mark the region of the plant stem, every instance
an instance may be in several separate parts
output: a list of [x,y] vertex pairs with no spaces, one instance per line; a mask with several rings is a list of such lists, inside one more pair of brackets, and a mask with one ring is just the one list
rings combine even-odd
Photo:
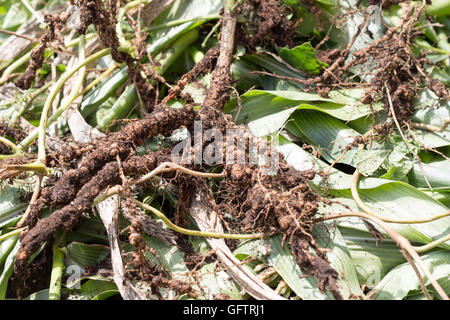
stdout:
[[0,236],[0,242],[5,240],[11,237],[12,236],[16,235],[21,233],[25,228],[21,228],[17,229],[8,233],[1,235]]
[[256,234],[230,234],[211,232],[205,232],[196,230],[192,230],[179,227],[173,223],[160,211],[155,208],[150,206],[135,199],[131,199],[141,208],[147,210],[151,212],[164,221],[165,224],[171,229],[180,233],[185,234],[191,236],[199,236],[213,238],[236,239],[256,239],[264,237],[264,234],[260,233]]
[[23,153],[22,152],[15,144],[6,138],[0,136],[0,143],[2,143],[8,146],[12,149],[14,153],[19,154]]
[[[450,210],[426,218],[420,219],[408,219],[402,220],[386,218],[382,216],[375,214],[362,200],[359,195],[357,187],[358,185],[360,175],[358,169],[356,169],[352,176],[351,187],[350,186],[352,196],[358,207],[367,213],[387,223],[408,224],[416,224],[425,223],[440,219],[450,215]],[[365,145],[361,144],[359,150],[363,149]]]
[[48,117],[48,113],[58,92],[62,89],[66,81],[76,72],[80,69],[80,77],[81,81],[78,81],[74,89],[72,90],[68,100],[70,102],[57,109],[62,111],[66,110],[78,93],[82,84],[84,78],[85,70],[85,65],[93,60],[85,58],[84,40],[84,36],[81,36],[79,47],[80,61],[83,62],[69,72],[62,75],[52,89],[45,103],[41,116],[39,127],[38,154],[38,161],[41,161],[44,165],[46,162],[46,157],[45,144],[46,132]]
[[149,2],[149,0],[136,0],[128,3],[124,6],[120,8],[118,14],[117,19],[117,23],[115,28],[116,32],[119,42],[119,50],[127,53],[131,51],[132,47],[131,43],[125,39],[125,37],[122,30],[121,24],[124,17],[127,12],[133,8],[134,8],[142,4],[143,5],[147,5]]
[[85,93],[91,89],[104,79],[106,77],[119,66],[116,62],[114,65],[105,71],[97,78],[84,88],[76,97],[77,98]]
[[[40,127],[36,129],[31,133],[19,144],[19,148],[22,150],[27,147],[40,135],[45,135],[45,131],[48,123],[49,125],[56,120],[65,110],[63,107],[67,108],[69,106],[63,106],[58,108],[48,120],[46,115],[51,107],[52,103],[55,98],[57,94],[62,88],[65,82],[75,73],[80,69],[90,63],[110,53],[110,48],[105,48],[88,57],[71,70],[64,73],[58,80],[53,87],[45,103],[42,113],[41,121],[44,120],[45,122]],[[45,137],[43,141],[45,145]]]
[[202,21],[217,20],[221,18],[221,16],[216,14],[210,14],[212,15],[208,15],[200,17],[183,19],[174,20],[164,24],[152,26],[148,28],[147,27],[147,31],[151,31],[158,30],[163,28],[176,26],[184,23],[189,22]]
[[[1,85],[8,81],[8,76],[25,63],[30,60],[31,56],[31,50],[25,54],[21,57],[15,61],[5,69],[0,80],[0,85]],[[72,41],[66,46],[64,47],[68,48],[76,45],[80,43],[81,35],[80,37]],[[85,36],[85,40],[87,41],[93,39],[96,33],[92,33]]]
[[2,85],[8,81],[9,79],[9,75],[13,73],[13,71],[14,71],[25,63],[30,60],[31,55],[31,51],[29,51],[21,57],[15,61],[5,69],[0,80],[0,85]]
[[36,18],[40,24],[44,24],[44,20],[41,15],[37,13],[28,1],[29,0],[21,0],[22,4],[30,11],[35,18],[36,16]]
[[160,173],[172,171],[180,171],[187,174],[198,177],[205,178],[224,178],[226,174],[222,173],[209,173],[194,171],[179,165],[172,162],[164,162],[156,168],[149,173],[142,177],[132,182],[135,184],[140,184],[146,181],[152,177]]
[[445,242],[450,240],[450,234],[448,234],[448,235],[422,246],[417,247],[417,246],[414,247],[415,251],[419,253],[422,253],[432,249]]
[[65,254],[61,249],[55,246],[53,250],[53,262],[49,290],[49,300],[60,300],[61,296],[61,288],[64,266],[64,258]]

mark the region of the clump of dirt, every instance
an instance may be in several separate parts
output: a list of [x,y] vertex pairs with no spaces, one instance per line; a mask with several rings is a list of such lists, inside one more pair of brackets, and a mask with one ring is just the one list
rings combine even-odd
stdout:
[[271,44],[275,44],[279,46],[287,46],[291,47],[293,44],[293,36],[295,29],[294,25],[287,17],[287,12],[286,7],[281,4],[279,0],[245,0],[236,8],[236,12],[245,22],[239,24],[237,28],[238,43],[241,44],[251,51],[257,46],[261,46],[266,47]]

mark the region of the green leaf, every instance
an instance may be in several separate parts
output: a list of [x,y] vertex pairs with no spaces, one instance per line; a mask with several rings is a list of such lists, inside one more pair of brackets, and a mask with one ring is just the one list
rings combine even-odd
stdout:
[[6,295],[7,286],[9,279],[11,276],[13,271],[14,261],[16,255],[20,247],[20,243],[18,240],[6,259],[4,267],[2,272],[0,275],[0,300],[4,300]]
[[364,296],[359,284],[356,270],[345,241],[338,228],[337,230],[332,222],[322,222],[314,226],[313,235],[317,241],[320,247],[329,249],[330,250],[327,255],[332,267],[338,272],[339,276],[337,283],[342,295],[346,299],[351,296]]
[[2,266],[6,259],[7,259],[8,255],[14,247],[17,241],[19,236],[17,235],[10,237],[0,243],[0,266]]
[[3,29],[16,30],[20,25],[24,24],[31,15],[29,11],[23,7],[21,2],[16,2],[11,5],[11,6],[8,10],[8,11],[3,21],[2,26]]
[[384,238],[378,245],[375,238],[369,233],[342,227],[338,227],[344,239],[357,273],[360,285],[365,284],[367,287],[372,288],[379,283],[379,282],[391,269],[404,262],[405,260],[398,247],[394,241],[388,238]]
[[23,300],[49,300],[49,289],[46,289],[33,293]]
[[89,94],[83,100],[80,107],[80,111],[85,118],[95,112],[98,106],[99,106],[109,98],[128,78],[128,68],[124,67],[98,86]]
[[[394,182],[381,179],[367,178],[361,180],[358,191],[363,202],[376,214],[386,218],[395,219],[424,219],[431,216],[445,212],[448,210],[444,205],[426,194],[403,182]],[[412,242],[427,243],[445,236],[449,233],[450,217],[446,217],[427,223],[417,224],[391,224],[391,227]],[[350,190],[336,192],[333,190],[327,190],[331,195],[336,194],[335,200],[344,203],[349,206],[352,210],[359,211],[351,196]],[[350,219],[340,219],[339,224],[348,227],[366,231],[367,228],[353,222],[358,219],[348,218]],[[450,249],[450,240],[440,245],[441,248]],[[336,207],[335,209],[329,208],[332,212],[342,212],[342,207]]]
[[389,153],[385,150],[357,150],[354,155],[354,161],[357,168],[360,173],[365,176],[368,176],[374,173],[382,164],[385,160]]
[[83,267],[92,266],[97,264],[106,258],[110,253],[109,247],[103,245],[97,244],[86,244],[78,242],[71,242],[66,248],[67,252],[71,259],[79,265]]
[[267,263],[275,268],[278,273],[293,291],[301,298],[307,300],[332,300],[333,298],[330,292],[323,293],[319,291],[316,278],[312,276],[306,277],[300,269],[287,244],[283,248],[281,245],[282,237],[278,235],[270,238],[265,241],[270,249],[270,253],[267,259]]
[[427,6],[427,14],[430,15],[438,17],[442,16],[446,16],[450,15],[450,1],[446,0],[432,0],[431,4]]
[[[450,161],[444,159],[444,160],[435,161],[427,163],[422,162],[422,166],[426,176],[433,188],[440,189],[450,189]],[[418,164],[415,164],[409,174],[408,173],[409,182],[416,187],[424,188],[428,188],[428,187]]]
[[[162,25],[177,20],[201,18],[201,17],[213,14],[217,14],[222,5],[221,0],[196,0],[188,1],[176,0],[171,6],[162,13],[152,22],[151,26]],[[190,21],[176,26],[166,27],[149,32],[150,42],[148,49],[151,53],[153,53],[162,49],[177,38],[189,30],[194,28],[204,23],[204,21]]]
[[199,285],[206,291],[205,298],[208,299],[214,299],[215,296],[219,294],[225,294],[229,296],[233,300],[242,300],[246,297],[241,294],[241,290],[231,277],[224,271],[216,271],[216,263],[209,263],[201,267],[198,273],[200,280]]
[[4,184],[0,190],[0,228],[11,225],[18,221],[20,218],[20,216],[28,205],[27,203],[22,202],[21,198],[23,193],[23,191],[18,188],[8,185]]
[[[317,147],[323,156],[327,161],[332,162],[340,156],[347,145],[353,142],[355,136],[359,136],[357,132],[347,126],[339,120],[325,113],[314,110],[298,110],[290,116],[292,120],[287,123],[286,128],[293,134],[304,139],[309,143]],[[342,163],[353,164],[353,158],[354,150],[349,150],[341,160]]]
[[67,289],[62,292],[65,293],[69,293],[68,300],[103,300],[111,296],[118,294],[119,292],[116,285],[113,281],[95,280],[89,279],[78,289]]
[[[404,263],[395,268],[386,275],[374,289],[375,292],[374,299],[379,300],[397,300],[405,298],[410,292],[420,290],[420,285],[417,277],[413,269],[409,263]],[[425,265],[437,281],[443,286],[448,286],[450,281],[449,275],[450,273],[450,252],[441,250],[424,255],[421,257]],[[425,285],[432,290],[432,288],[428,279],[424,277]]]
[[285,48],[280,48],[280,57],[287,62],[292,66],[297,69],[305,71],[311,74],[318,74],[322,71],[324,67],[328,67],[328,64],[324,63],[317,59],[314,49],[308,41],[304,43],[291,49]]
[[177,246],[173,245],[169,246],[165,244],[160,240],[153,237],[150,237],[144,234],[143,236],[145,240],[148,247],[153,248],[157,253],[160,259],[156,259],[150,252],[146,252],[145,255],[147,258],[155,264],[159,265],[162,263],[163,267],[167,269],[175,279],[186,280],[186,276],[189,274],[189,270],[184,262],[184,257],[182,253]]

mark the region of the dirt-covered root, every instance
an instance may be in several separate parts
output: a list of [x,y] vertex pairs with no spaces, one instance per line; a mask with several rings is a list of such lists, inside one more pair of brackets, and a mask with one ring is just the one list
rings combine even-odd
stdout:
[[180,95],[185,86],[195,80],[200,76],[206,74],[210,72],[214,69],[218,57],[220,52],[219,46],[214,46],[207,51],[204,56],[190,71],[183,75],[181,79],[177,83],[177,85],[169,90],[169,94],[162,100],[162,103],[166,103]]
[[245,22],[239,24],[237,36],[238,43],[243,45],[251,51],[257,46],[261,46],[266,47],[271,44],[275,44],[279,46],[287,46],[291,47],[293,44],[293,34],[295,30],[295,26],[287,17],[288,13],[280,0],[245,0],[236,8],[236,12]]
[[278,232],[283,234],[285,239],[289,239],[293,254],[302,270],[318,279],[320,290],[325,291],[327,287],[336,299],[342,299],[336,283],[339,274],[332,268],[325,255],[324,251],[317,244],[312,234],[312,230],[321,198],[309,187],[308,181],[314,178],[315,172],[311,170],[302,172],[294,169],[281,160],[279,169],[276,176],[264,175],[260,169],[247,165],[236,165],[225,166],[226,177],[222,183],[218,200],[220,211],[234,216],[233,221],[229,221],[229,225],[245,232]]
[[[388,29],[384,36],[374,41],[370,46],[352,54],[356,57],[349,63],[352,65],[361,64],[368,61],[369,58],[373,58],[377,65],[374,69],[377,70],[370,81],[370,87],[361,98],[361,103],[370,104],[383,95],[385,102],[385,109],[389,117],[396,118],[401,125],[410,121],[414,111],[414,107],[412,102],[418,89],[426,83],[431,90],[435,92],[438,97],[448,99],[449,93],[446,87],[438,80],[429,78],[424,72],[424,64],[428,61],[423,55],[415,56],[411,49],[413,38],[423,32],[416,27],[422,8],[423,7],[414,7],[405,13],[401,26]],[[395,115],[392,114],[389,99],[390,96]]]
[[[115,26],[117,23],[117,13],[118,9],[116,1],[108,1],[106,9],[103,0],[73,0],[74,4],[79,8],[80,16],[80,23],[76,27],[76,31],[80,34],[85,34],[88,27],[92,24],[96,30],[100,41],[104,47],[110,48],[112,58],[119,63],[126,63],[128,67],[129,78],[134,84],[142,99],[146,104],[146,109],[149,113],[153,110],[154,104],[155,91],[152,85],[146,81],[141,74],[144,69],[137,60],[133,58],[130,54],[119,50],[119,41],[116,33]],[[36,71],[41,68],[44,61],[44,53],[50,42],[57,38],[63,43],[62,31],[66,28],[66,23],[71,14],[69,10],[58,15],[45,15],[44,19],[47,25],[47,31],[40,39],[39,43],[31,52],[30,62],[26,70],[15,82],[16,86],[23,89],[29,89],[36,75]]]
[[[107,187],[121,183],[119,162],[109,162],[94,176],[85,184],[81,188],[73,201],[69,204],[54,212],[47,218],[38,221],[35,226],[21,235],[20,240],[21,246],[15,260],[15,273],[19,272],[24,269],[30,256],[46,241],[52,238],[55,232],[61,229],[70,230],[76,225],[80,216],[84,213],[89,212],[93,204],[93,200]],[[145,156],[134,156],[130,158],[122,163],[122,169],[125,175],[130,176],[135,176],[149,171],[155,168],[160,164],[168,160],[169,156],[165,154],[157,154],[153,153]]]
[[107,10],[102,0],[76,0],[75,3],[80,9],[82,16],[80,25],[77,31],[81,34],[85,34],[86,30],[89,25],[93,24],[97,32],[99,39],[103,46],[111,49],[111,57],[118,63],[126,63],[128,67],[129,78],[135,85],[135,87],[140,96],[142,101],[145,101],[147,112],[152,112],[154,105],[155,91],[153,86],[140,74],[145,71],[141,64],[128,53],[119,50],[119,41],[116,32],[115,27],[117,23],[117,2],[113,1],[107,1]]
[[[89,144],[89,148],[85,145],[80,147],[80,149],[89,150],[82,158],[77,169],[67,170],[54,186],[48,187],[43,189],[39,198],[31,205],[30,212],[26,222],[28,226],[34,226],[42,210],[47,206],[53,207],[68,204],[75,198],[81,188],[86,183],[107,163],[115,160],[118,155],[123,161],[133,154],[136,147],[142,145],[146,139],[160,134],[167,136],[171,134],[173,130],[183,126],[190,126],[194,120],[194,112],[191,106],[187,105],[177,110],[166,105],[159,105],[153,113],[146,115],[144,119],[131,122],[119,131],[102,138],[94,140]],[[78,154],[74,150],[72,154]]]
[[51,41],[52,41],[56,38],[62,43],[64,43],[63,38],[61,33],[65,26],[67,20],[69,16],[69,12],[64,12],[58,15],[45,14],[44,21],[46,24],[47,31],[41,37],[37,46],[32,49],[31,53],[30,62],[27,68],[15,82],[16,86],[22,89],[29,89],[33,80],[35,79],[36,71],[42,67],[44,60],[44,54],[45,50]]
[[336,300],[343,300],[336,282],[338,275],[337,271],[331,267],[329,262],[319,249],[319,255],[312,255],[310,251],[311,243],[301,234],[294,234],[291,238],[290,244],[292,249],[293,254],[297,262],[301,269],[306,271],[315,276],[318,280],[318,287],[324,293],[328,287],[328,289]]

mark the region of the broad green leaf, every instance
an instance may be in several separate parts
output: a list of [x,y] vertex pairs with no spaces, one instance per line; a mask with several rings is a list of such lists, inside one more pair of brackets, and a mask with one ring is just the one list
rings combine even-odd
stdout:
[[[363,202],[376,214],[386,218],[395,219],[424,219],[431,216],[445,212],[448,210],[444,205],[426,194],[403,182],[391,181],[380,179],[367,178],[361,180],[358,191]],[[434,240],[441,238],[449,233],[450,217],[446,217],[427,223],[417,224],[391,224],[392,228],[411,241],[422,243],[428,243]],[[341,190],[338,192],[334,190],[327,190],[332,195],[337,195],[334,200],[345,203],[354,211],[360,211],[353,200],[351,196],[350,190]],[[348,218],[350,219],[340,219],[339,224],[350,228],[354,228],[366,231],[367,228],[353,222],[358,219]],[[439,246],[443,248],[450,249],[450,241],[445,242]],[[331,210],[334,212],[344,212],[343,208],[339,206]]]
[[7,257],[2,271],[0,275],[0,300],[4,300],[6,295],[7,286],[9,279],[11,276],[13,271],[14,261],[16,255],[20,247],[20,243],[21,242],[17,241],[14,247]]
[[[66,241],[71,242],[73,241],[78,242],[86,242],[101,243],[105,245],[109,245],[109,243],[105,228],[102,222],[99,217],[90,217],[89,219],[82,217],[77,225],[77,228],[71,231],[66,233]],[[123,225],[120,226],[123,227]]]
[[97,244],[88,244],[77,242],[71,242],[66,248],[68,254],[72,260],[78,264],[83,267],[92,266],[97,264],[107,257],[110,253],[110,250],[108,246]]
[[437,16],[437,17],[450,15],[450,1],[446,0],[432,0],[430,5],[428,5],[426,10],[428,15]]
[[357,273],[359,281],[361,285],[366,284],[369,288],[373,288],[391,269],[404,262],[405,260],[398,247],[394,241],[388,238],[384,238],[379,244],[376,243],[376,239],[369,233],[342,227],[339,228],[344,239]]
[[23,300],[48,300],[49,296],[49,289],[46,289],[33,293]]
[[[355,136],[359,136],[357,132],[347,126],[339,120],[325,113],[314,110],[298,110],[291,115],[292,120],[287,123],[286,128],[293,134],[304,139],[311,144],[317,147],[326,160],[332,162],[340,156],[347,145],[353,142]],[[354,150],[349,150],[341,160],[342,163],[353,164],[353,158]]]
[[[364,203],[377,214],[384,217],[394,219],[422,219],[448,211],[446,206],[426,194],[403,182],[372,178],[362,178],[358,187],[359,194]],[[450,216],[427,223],[410,225],[400,224],[390,224],[395,230],[411,241],[422,243],[428,243],[449,234]],[[351,176],[333,169],[326,182],[317,177],[312,181],[312,185],[317,191],[326,192],[328,196],[333,196],[335,200],[343,203],[348,206],[354,211],[360,211],[353,199],[350,192]],[[339,219],[339,224],[350,228],[367,231],[367,227],[357,218]],[[299,157],[291,156],[286,158],[291,165],[300,167],[305,164],[298,162],[304,162],[307,157]],[[294,152],[301,155],[300,147],[296,147],[280,139],[285,146],[279,150]],[[325,208],[325,212],[341,212],[345,211],[343,207],[338,205]],[[450,250],[450,240],[439,246]],[[325,169],[326,165],[317,160],[318,169]]]
[[[395,268],[386,275],[374,289],[375,292],[374,299],[379,300],[397,300],[405,298],[410,292],[420,290],[420,285],[417,277],[413,269],[409,263],[404,263]],[[437,281],[441,284],[448,286],[450,280],[449,276],[450,272],[450,252],[441,250],[430,253],[421,257],[425,265]],[[425,276],[424,280],[426,285],[429,289],[433,290],[428,279]]]
[[305,71],[311,74],[318,74],[325,68],[329,66],[327,64],[317,59],[314,49],[308,41],[302,44],[291,49],[287,48],[281,48],[279,53],[281,58],[287,62],[292,66],[297,69]]
[[[152,22],[151,26],[157,26],[166,24],[172,21],[179,20],[200,18],[208,15],[217,14],[222,5],[220,0],[198,0],[188,1],[176,0],[171,6],[162,13]],[[162,28],[149,32],[150,42],[148,49],[152,53],[162,49],[181,35],[193,28],[205,22],[203,21],[191,21],[175,26]]]
[[316,278],[312,276],[304,277],[304,275],[300,269],[287,244],[283,247],[281,247],[282,236],[274,236],[267,240],[266,243],[270,249],[270,253],[267,259],[267,263],[275,268],[278,273],[293,291],[301,298],[307,300],[332,300],[333,298],[330,292],[323,293],[319,291]]
[[156,251],[160,259],[156,259],[149,251],[145,253],[146,257],[154,263],[158,265],[162,263],[164,268],[168,270],[174,278],[182,280],[186,280],[186,276],[189,274],[189,270],[184,263],[184,259],[183,255],[177,246],[173,245],[169,246],[165,244],[160,240],[153,237],[150,237],[144,234],[143,236],[148,246]]
[[0,228],[11,223],[19,218],[19,217],[23,212],[23,210],[29,205],[21,200],[23,193],[19,188],[11,186],[7,184],[2,184],[0,191]]
[[345,241],[340,232],[331,222],[322,222],[314,226],[313,235],[317,241],[320,247],[329,249],[331,251],[327,253],[327,255],[332,267],[338,272],[339,276],[337,283],[344,298],[346,299],[351,296],[358,296],[362,297],[363,293],[359,285],[357,273]]
[[[239,123],[246,122],[272,114],[277,111],[304,104],[306,108],[319,110],[328,114],[341,120],[348,121],[354,120],[363,117],[372,113],[370,106],[362,104],[359,99],[363,92],[361,89],[346,89],[342,90],[334,90],[329,93],[329,98],[323,98],[317,94],[297,91],[280,91],[254,90],[247,92],[241,96],[242,102],[242,109],[239,113],[239,117],[235,120]],[[226,112],[230,112],[238,106],[236,100],[233,100],[227,104],[224,110]],[[372,107],[376,110],[380,110],[380,105],[376,104]],[[237,113],[236,109],[233,113]]]
[[281,134],[278,137],[278,144],[279,145],[275,146],[278,151],[283,154],[286,161],[296,169],[300,171],[308,170],[314,167],[314,163],[315,163],[314,159],[311,154],[305,151],[296,144],[290,141]]
[[365,176],[368,176],[374,173],[382,164],[385,160],[389,153],[385,150],[359,150],[354,153],[354,160],[356,167],[361,174]]
[[31,15],[29,11],[23,6],[21,2],[16,2],[12,4],[4,18],[2,25],[2,29],[6,29],[13,30],[17,29],[20,25],[24,24],[30,16]]
[[98,106],[99,106],[109,98],[128,78],[128,68],[124,67],[98,86],[90,93],[83,100],[80,107],[80,111],[85,118],[95,112]]
[[19,236],[17,235],[10,237],[1,242],[0,243],[0,267],[1,267],[7,258],[9,254],[14,247],[17,241]]
[[[429,163],[421,163],[426,176],[428,179],[432,187],[438,189],[450,189],[450,161],[446,160],[442,160],[438,161],[434,161]],[[412,170],[408,173],[409,182],[416,187],[423,188],[428,188],[428,186],[418,164],[415,164]]]
[[245,298],[240,292],[241,290],[231,277],[224,271],[216,271],[216,263],[210,263],[203,266],[198,270],[198,274],[200,278],[199,284],[205,293],[205,298],[210,300],[214,298],[219,293],[228,295],[232,300],[241,300]]
[[[416,111],[411,119],[415,122],[429,124],[437,127],[441,127],[446,119],[450,119],[450,102],[438,98],[431,90],[427,89],[420,92],[417,100],[415,103]],[[412,133],[417,141],[426,147],[431,148],[435,148],[450,145],[450,126],[444,132],[436,132],[432,131],[415,129]]]
[[103,300],[109,297],[119,293],[116,285],[113,281],[95,280],[90,279],[82,284],[79,289],[69,289],[65,292],[69,293],[67,300]]
[[[286,65],[278,61],[273,57],[267,54],[261,53],[253,53],[255,54],[250,54],[242,56],[241,59],[243,60],[264,68],[272,73],[284,76],[296,78],[300,79],[304,79],[304,75],[300,71],[292,70],[291,68],[287,68]],[[293,86],[298,88],[302,88],[303,86],[299,84],[294,82],[290,82]]]

